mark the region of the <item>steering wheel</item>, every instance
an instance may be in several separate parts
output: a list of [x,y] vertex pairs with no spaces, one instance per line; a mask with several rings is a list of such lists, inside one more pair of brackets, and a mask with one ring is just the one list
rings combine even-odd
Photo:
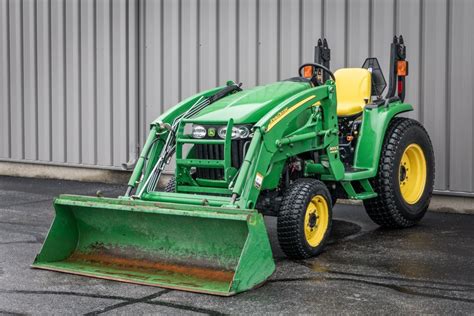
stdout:
[[[314,63],[303,63],[299,68],[299,76],[302,77],[310,79],[312,83],[316,86],[322,85],[325,83],[321,81],[319,81],[317,73],[315,70],[320,69],[327,73],[331,78],[334,81],[336,81],[334,75],[329,69],[324,66],[320,64]],[[308,78],[307,74],[303,73],[303,70],[309,66],[313,67],[312,68],[312,73],[311,78]]]

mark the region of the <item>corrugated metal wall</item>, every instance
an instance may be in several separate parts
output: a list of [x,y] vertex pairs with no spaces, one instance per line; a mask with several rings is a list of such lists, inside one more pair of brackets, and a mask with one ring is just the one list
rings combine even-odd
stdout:
[[394,34],[403,34],[407,43],[410,73],[406,100],[415,104],[415,111],[409,116],[421,119],[432,137],[436,154],[436,188],[441,191],[474,192],[473,142],[474,98],[474,1],[464,0],[151,0],[14,1],[0,0],[0,124],[1,136],[0,157],[83,164],[104,167],[114,167],[134,156],[137,140],[143,143],[148,123],[164,110],[186,96],[232,79],[243,82],[246,88],[296,75],[299,64],[313,59],[313,47],[318,37],[327,36],[332,50],[332,68],[359,67],[367,56],[378,57],[388,76],[389,44]]
[[76,1],[48,0],[0,0],[0,157],[13,160],[51,162],[106,167],[117,167],[136,151],[137,142],[138,76],[138,17],[137,2],[129,0],[100,1],[88,0]]

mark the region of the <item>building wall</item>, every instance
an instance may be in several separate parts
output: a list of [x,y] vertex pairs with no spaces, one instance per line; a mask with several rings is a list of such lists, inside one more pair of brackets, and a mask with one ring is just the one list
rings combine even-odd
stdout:
[[242,82],[246,88],[296,75],[300,63],[313,60],[313,47],[319,37],[326,37],[332,50],[331,68],[360,67],[367,56],[377,56],[388,77],[389,45],[394,34],[404,34],[410,68],[406,100],[415,105],[415,111],[407,115],[423,122],[431,135],[436,154],[436,190],[441,191],[474,193],[473,139],[474,101],[474,19],[474,0],[225,0],[78,0],[74,1],[46,0],[0,0],[0,156],[2,160],[38,161],[107,168],[116,168],[136,156],[138,144],[142,144],[150,121],[179,100],[200,90],[222,84],[229,79]]
[[137,141],[138,67],[137,59],[138,45],[138,2],[125,0],[103,1],[86,0],[82,1],[44,0],[0,0],[0,157],[7,160],[22,161],[35,161],[94,166],[108,168],[118,167],[136,152]]

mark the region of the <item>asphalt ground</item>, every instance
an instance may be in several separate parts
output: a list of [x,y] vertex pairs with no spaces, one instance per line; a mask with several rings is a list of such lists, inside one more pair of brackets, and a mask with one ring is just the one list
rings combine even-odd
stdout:
[[257,289],[227,298],[130,284],[33,269],[29,267],[41,246],[53,218],[52,199],[60,193],[94,195],[100,189],[105,196],[116,197],[124,192],[124,186],[66,181],[0,177],[0,314],[180,314],[260,314],[265,313],[288,314],[436,314],[463,315],[474,314],[474,216],[438,213],[428,213],[418,226],[402,230],[382,229],[372,223],[361,206],[337,204],[334,209],[334,222],[331,240],[325,252],[316,258],[302,261],[290,261],[283,256],[277,244],[275,218],[266,218],[267,226],[278,269],[267,283]]

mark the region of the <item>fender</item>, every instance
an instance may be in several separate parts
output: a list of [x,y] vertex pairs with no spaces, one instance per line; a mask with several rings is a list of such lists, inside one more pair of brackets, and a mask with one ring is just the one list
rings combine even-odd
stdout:
[[359,140],[357,144],[354,159],[354,168],[359,169],[366,169],[366,171],[352,174],[346,174],[344,180],[350,181],[365,178],[371,178],[376,176],[378,169],[379,161],[386,131],[392,119],[399,114],[413,110],[413,106],[406,103],[396,102],[388,105],[375,108],[364,108],[363,117]]

